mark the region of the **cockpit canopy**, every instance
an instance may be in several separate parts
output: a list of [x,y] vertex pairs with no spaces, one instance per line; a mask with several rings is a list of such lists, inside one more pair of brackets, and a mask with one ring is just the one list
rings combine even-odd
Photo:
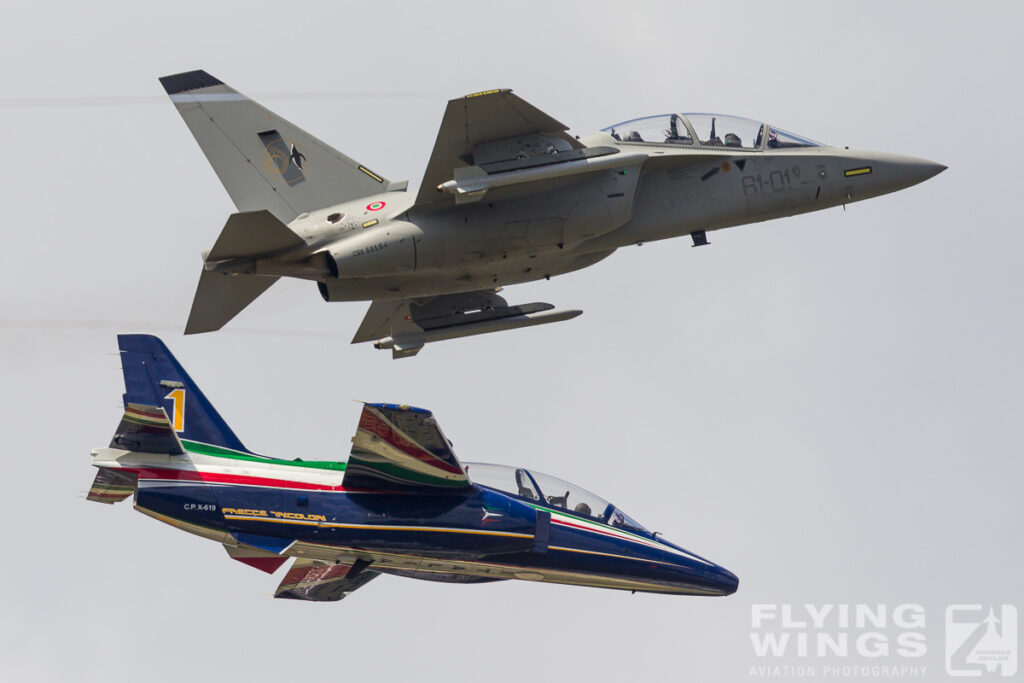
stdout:
[[753,120],[735,116],[703,113],[666,114],[630,120],[602,129],[602,131],[623,142],[666,145],[680,145],[755,150],[824,146],[820,143],[794,134],[779,128]]
[[532,470],[508,466],[483,463],[463,463],[473,483],[492,488],[547,507],[560,508],[576,515],[621,528],[649,532],[642,526],[608,501],[567,481]]

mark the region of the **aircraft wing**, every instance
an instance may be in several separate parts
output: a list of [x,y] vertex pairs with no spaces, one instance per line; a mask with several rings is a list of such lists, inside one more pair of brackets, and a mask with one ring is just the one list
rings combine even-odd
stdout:
[[391,349],[393,358],[415,356],[427,342],[457,338],[566,320],[581,314],[579,310],[554,309],[553,305],[541,302],[511,305],[494,290],[478,290],[430,297],[373,301],[351,343],[372,341],[378,349]]
[[335,563],[326,563],[303,558],[297,558],[276,590],[274,597],[314,601],[336,601],[340,600],[378,576],[378,572],[368,570],[369,563],[363,560],[356,560],[353,564]]
[[448,295],[404,299],[378,300],[373,301],[351,343],[358,343],[375,340],[389,335],[394,337],[419,333],[453,321],[447,319],[456,316],[465,316],[468,310],[489,310],[507,306],[505,299],[497,295],[494,290],[479,290]]
[[[579,150],[584,146],[565,132],[569,128],[506,89],[499,89],[469,95],[449,101],[435,143],[416,201],[417,206],[445,200],[447,196],[437,191],[437,186],[453,179],[455,169],[491,161],[501,163],[503,153],[511,151],[511,159],[521,156],[523,149],[516,147],[514,138],[528,136],[543,136],[566,150]],[[489,145],[502,141],[510,141],[511,145]]]
[[426,492],[457,491],[469,488],[471,484],[468,476],[429,410],[392,404],[364,404],[342,485],[347,488],[393,491]]

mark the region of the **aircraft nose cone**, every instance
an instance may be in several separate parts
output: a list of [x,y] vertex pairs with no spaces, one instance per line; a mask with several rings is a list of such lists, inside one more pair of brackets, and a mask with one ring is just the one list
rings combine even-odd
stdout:
[[928,160],[914,157],[885,154],[880,154],[876,160],[868,160],[873,165],[880,181],[886,185],[885,191],[893,191],[910,187],[925,181],[946,170],[947,166]]
[[736,592],[738,588],[739,580],[737,576],[722,566],[700,557],[662,538],[658,538],[659,543],[686,554],[685,558],[676,558],[677,565],[673,568],[673,577],[685,587],[700,586],[702,594],[724,595],[730,595]]
[[947,166],[923,159],[908,157],[898,162],[901,167],[901,173],[909,180],[909,184],[916,184],[929,179],[947,169]]
[[717,566],[713,572],[713,584],[716,589],[722,591],[722,595],[730,595],[736,592],[738,588],[739,580],[737,576],[723,567]]

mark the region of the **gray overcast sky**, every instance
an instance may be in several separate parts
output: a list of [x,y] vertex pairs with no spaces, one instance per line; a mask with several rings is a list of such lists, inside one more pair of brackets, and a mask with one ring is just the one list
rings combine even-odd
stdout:
[[[0,616],[0,679],[15,681],[207,680],[238,675],[253,681],[331,677],[437,680],[608,680],[613,673],[670,680],[747,680],[753,663],[750,620],[752,603],[921,603],[927,610],[929,680],[942,677],[942,618],[948,603],[1013,603],[1022,609],[1022,298],[1020,30],[1024,7],[1015,3],[361,3],[22,3],[7,9],[0,114],[5,127],[5,244],[0,253],[0,413],[8,443],[0,521],[6,548]],[[333,96],[267,99],[269,107],[387,177],[419,183],[447,98],[504,86],[582,133],[631,117],[673,111],[717,111],[754,117],[832,144],[926,157],[950,168],[919,187],[847,207],[712,234],[710,247],[692,251],[684,238],[625,250],[589,270],[505,291],[516,302],[541,300],[586,311],[568,323],[431,345],[417,358],[393,363],[386,353],[347,344],[367,304],[324,304],[309,283],[281,282],[219,334],[181,337],[201,263],[233,206],[172,105],[164,99],[157,76],[202,67],[247,94],[329,93]],[[118,506],[88,504],[89,448],[107,444],[121,414],[115,332],[160,333],[250,449],[283,457],[345,458],[361,399],[411,403],[434,409],[462,459],[522,464],[568,478],[614,501],[640,521],[740,575],[740,592],[725,599],[682,598],[515,582],[463,587],[384,577],[338,605],[270,600],[278,580],[230,560],[221,548]]]

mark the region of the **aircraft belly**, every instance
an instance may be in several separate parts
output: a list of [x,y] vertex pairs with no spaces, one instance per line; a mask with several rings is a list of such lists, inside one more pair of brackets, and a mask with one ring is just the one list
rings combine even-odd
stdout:
[[[360,532],[338,528],[329,532],[323,525],[283,524],[263,519],[254,522],[234,522],[234,535],[243,539],[284,537],[282,555],[332,562],[350,563],[356,559],[371,562],[374,570],[415,573],[417,578],[432,577],[436,580],[459,581],[450,575],[473,577],[477,580],[495,580],[514,579],[629,590],[696,595],[714,593],[696,584],[681,582],[678,576],[656,575],[643,569],[649,565],[640,557],[608,557],[593,553],[579,553],[560,545],[566,538],[555,537],[546,553],[528,552],[534,543],[533,535],[524,534],[512,542],[480,544],[478,537],[469,543],[453,543],[448,532],[426,532],[418,542],[404,541],[379,529]],[[169,509],[147,493],[151,507],[136,506],[141,512],[185,531],[228,545],[238,545],[238,539],[224,530],[215,528],[217,517],[210,517],[205,525],[196,517],[186,520],[157,511],[154,507]],[[166,494],[154,488],[154,493],[167,503]],[[200,491],[192,490],[187,497],[194,501]],[[258,508],[249,508],[247,512],[257,512]]]
[[574,271],[591,265],[609,256],[615,248],[592,249],[592,242],[587,242],[583,247],[573,250],[554,248],[547,253],[531,257],[526,253],[492,261],[481,258],[474,262],[464,262],[461,267],[448,270],[420,271],[403,276],[330,280],[322,285],[330,292],[326,298],[329,302],[425,297],[473,291],[529,282]]
[[387,573],[391,570],[407,572],[430,573],[439,575],[455,574],[500,580],[515,578],[516,567],[511,567],[496,563],[466,559],[427,557],[415,553],[389,552],[381,550],[370,550],[338,545],[328,545],[316,543],[298,542],[289,549],[287,554],[332,562],[354,557],[372,562],[373,570]]
[[232,545],[272,548],[274,553],[332,562],[364,559],[383,572],[390,568],[417,577],[458,582],[461,575],[478,580],[520,579],[620,589],[689,594],[716,594],[702,579],[703,565],[685,554],[641,538],[631,540],[624,532],[600,533],[563,516],[548,525],[542,540],[532,512],[526,517],[510,507],[494,520],[482,516],[484,502],[449,494],[418,498],[414,507],[406,509],[408,501],[374,493],[358,494],[268,486],[220,485],[183,480],[144,478],[140,478],[136,504],[140,511],[191,533]]
[[624,573],[616,574],[576,568],[563,568],[539,564],[537,560],[544,557],[533,553],[503,558],[462,559],[458,560],[405,553],[374,551],[356,548],[298,542],[288,550],[287,554],[330,562],[351,561],[353,557],[371,562],[373,570],[400,575],[419,574],[416,578],[425,578],[429,575],[440,581],[458,581],[450,575],[473,577],[479,580],[508,580],[513,579],[637,591],[695,595],[709,595],[715,593],[698,585],[683,585],[669,581],[660,581]]
[[461,584],[480,583],[507,580],[503,577],[480,575],[468,573],[437,571],[421,571],[409,569],[401,569],[393,568],[384,570],[378,567],[376,571],[406,578],[436,582]]

